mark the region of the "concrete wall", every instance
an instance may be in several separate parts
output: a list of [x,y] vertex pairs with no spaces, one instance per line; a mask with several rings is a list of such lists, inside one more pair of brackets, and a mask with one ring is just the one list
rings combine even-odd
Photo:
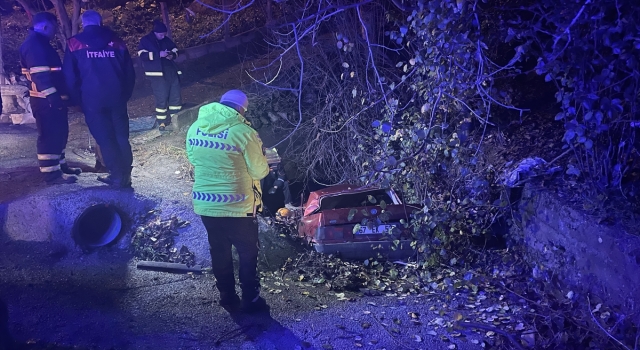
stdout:
[[16,240],[34,242],[55,242],[70,247],[75,246],[71,234],[73,225],[82,212],[92,205],[100,203],[112,204],[123,213],[125,221],[129,221],[139,215],[145,213],[156,205],[154,201],[143,197],[132,191],[119,191],[99,186],[93,187],[89,179],[86,184],[82,183],[71,185],[48,187],[34,194],[25,196],[13,201],[0,204],[0,240]]
[[[206,44],[198,46],[180,49],[178,58],[176,60],[177,63],[184,64],[192,60],[211,54],[225,52],[228,50],[236,48],[244,44],[250,43],[263,37],[263,33],[258,29],[254,29],[234,36],[221,41]],[[142,63],[137,55],[134,56],[134,65],[139,76],[144,76],[144,72],[142,68]]]
[[604,300],[607,306],[619,306],[623,314],[634,317],[637,324],[640,320],[640,227],[619,225],[611,226],[599,223],[598,219],[567,205],[556,194],[544,189],[528,184],[523,191],[523,196],[519,209],[522,230],[514,229],[514,233],[526,246],[529,262],[536,265],[533,272],[534,277],[552,280],[556,278],[565,287],[586,303],[588,292],[592,297],[597,296]]

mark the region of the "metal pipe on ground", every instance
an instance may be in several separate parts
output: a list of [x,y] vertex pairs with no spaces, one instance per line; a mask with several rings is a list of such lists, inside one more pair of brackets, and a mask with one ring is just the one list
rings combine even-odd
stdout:
[[96,248],[108,245],[116,240],[120,234],[123,226],[120,214],[114,206],[107,204],[96,204],[83,211],[78,217],[74,223],[72,230],[72,235],[75,242],[83,248],[88,249]]
[[164,262],[148,261],[141,261],[136,264],[138,269],[158,271],[162,272],[179,273],[190,273],[188,272],[197,273],[202,273],[202,269],[200,265],[197,265],[190,267],[185,264],[179,263]]

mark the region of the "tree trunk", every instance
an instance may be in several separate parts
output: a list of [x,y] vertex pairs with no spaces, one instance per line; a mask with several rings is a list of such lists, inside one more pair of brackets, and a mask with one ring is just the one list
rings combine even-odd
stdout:
[[266,6],[267,24],[268,26],[273,25],[272,20],[272,11],[271,0],[267,0]]
[[[226,40],[230,38],[230,26],[229,22],[231,21],[227,21],[224,25],[224,39]],[[233,1],[235,0],[223,0],[223,9],[226,10],[231,10],[232,8],[230,5],[235,2]],[[230,15],[224,14],[223,18]]]
[[166,2],[160,2],[161,8],[162,17],[163,21],[167,28],[167,36],[171,38],[172,36],[171,28],[169,19],[168,8],[166,4]]
[[78,34],[80,25],[80,15],[81,7],[82,5],[81,0],[73,0],[73,11],[71,23],[71,34],[72,36]]
[[30,6],[28,2],[24,0],[16,0],[23,8],[25,11],[28,17],[30,22],[32,22],[33,18],[34,11],[33,10]]
[[58,17],[61,27],[61,31],[62,37],[63,42],[67,42],[65,41],[72,36],[71,23],[68,14],[64,5],[64,0],[53,0],[52,2],[58,15]]
[[2,28],[0,25],[0,85],[2,85],[6,84],[4,70],[3,58],[2,53],[2,31],[1,33]]

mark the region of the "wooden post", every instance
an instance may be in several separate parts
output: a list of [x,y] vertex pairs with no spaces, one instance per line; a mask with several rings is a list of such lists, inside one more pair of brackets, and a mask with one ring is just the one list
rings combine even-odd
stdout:
[[171,28],[169,20],[168,8],[166,2],[160,2],[161,8],[162,17],[163,21],[167,28],[167,36],[171,38],[172,37]]

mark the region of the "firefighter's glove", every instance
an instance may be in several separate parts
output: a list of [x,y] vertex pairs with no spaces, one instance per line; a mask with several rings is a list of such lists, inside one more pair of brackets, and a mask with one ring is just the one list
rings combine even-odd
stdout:
[[48,96],[47,95],[47,99],[52,109],[61,110],[65,108],[66,108],[66,104],[58,93],[55,93]]

